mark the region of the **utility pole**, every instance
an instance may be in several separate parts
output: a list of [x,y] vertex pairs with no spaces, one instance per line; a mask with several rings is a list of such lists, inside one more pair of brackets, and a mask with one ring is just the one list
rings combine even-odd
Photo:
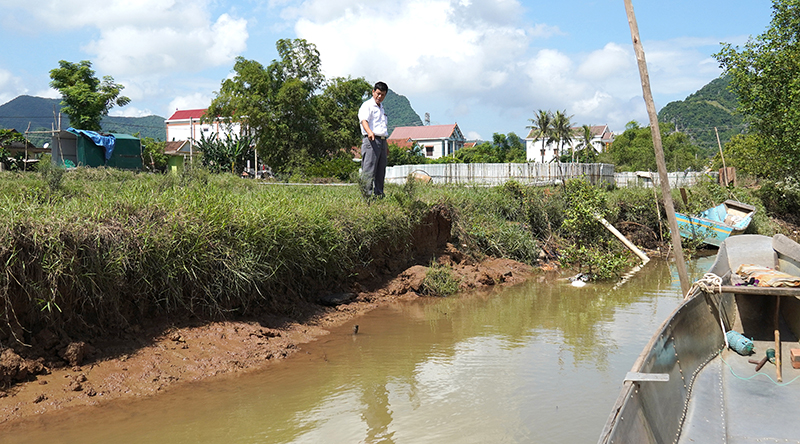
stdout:
[[687,297],[691,286],[685,264],[680,236],[668,179],[657,115],[651,90],[644,49],[641,42],[637,23],[631,0],[624,0],[626,11],[639,70],[644,98],[650,122],[651,131],[662,194],[670,228],[674,253],[683,296]]

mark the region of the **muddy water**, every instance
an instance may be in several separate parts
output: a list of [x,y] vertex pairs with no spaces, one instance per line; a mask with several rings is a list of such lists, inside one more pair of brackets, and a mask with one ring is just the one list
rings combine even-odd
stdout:
[[[1,443],[500,443],[595,443],[620,389],[622,379],[656,328],[680,301],[679,283],[674,271],[663,262],[652,262],[622,286],[590,285],[578,289],[552,277],[535,278],[522,286],[488,293],[394,305],[373,312],[355,321],[360,329],[354,336],[352,324],[340,328],[283,362],[258,373],[182,386],[154,398],[80,409],[22,422],[0,434]],[[712,257],[688,265],[696,278],[709,267]]]

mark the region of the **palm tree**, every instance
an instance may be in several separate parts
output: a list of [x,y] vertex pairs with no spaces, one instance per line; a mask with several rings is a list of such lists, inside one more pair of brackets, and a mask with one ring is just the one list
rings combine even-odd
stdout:
[[[554,132],[554,136],[558,143],[560,153],[561,149],[565,143],[571,145],[573,135],[571,127],[571,119],[573,116],[566,116],[566,110],[562,111],[557,111],[553,116],[552,124]],[[560,156],[556,153],[556,157]]]
[[540,109],[536,113],[534,118],[528,120],[533,124],[526,127],[533,130],[532,132],[536,134],[535,137],[542,140],[542,147],[541,151],[542,159],[544,163],[545,145],[546,143],[550,143],[553,139],[553,116],[551,112]]
[[583,158],[593,159],[596,158],[596,154],[595,147],[593,141],[594,136],[590,125],[583,125],[579,131],[579,142],[576,148],[580,151],[586,151],[587,153]]

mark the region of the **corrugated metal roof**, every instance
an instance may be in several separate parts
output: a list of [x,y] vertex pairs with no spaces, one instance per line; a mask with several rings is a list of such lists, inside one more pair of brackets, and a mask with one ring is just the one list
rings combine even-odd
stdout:
[[448,125],[436,125],[422,126],[400,127],[395,128],[388,140],[393,140],[397,139],[404,140],[412,139],[416,140],[421,139],[445,139],[450,137],[454,132],[457,124],[452,124]]

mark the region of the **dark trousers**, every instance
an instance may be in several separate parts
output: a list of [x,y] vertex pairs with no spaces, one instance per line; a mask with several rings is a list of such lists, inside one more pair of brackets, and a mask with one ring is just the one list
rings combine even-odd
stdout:
[[376,138],[370,142],[367,136],[363,137],[361,152],[362,164],[361,183],[363,193],[367,196],[384,196],[384,191],[385,170],[387,165],[388,145],[386,139],[382,139]]

